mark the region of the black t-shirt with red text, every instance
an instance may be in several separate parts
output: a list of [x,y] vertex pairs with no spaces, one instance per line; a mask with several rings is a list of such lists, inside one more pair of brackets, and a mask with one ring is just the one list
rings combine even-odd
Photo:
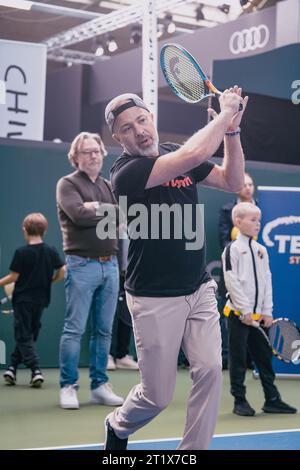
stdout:
[[[149,177],[157,157],[131,156],[124,153],[116,161],[111,170],[111,179],[113,191],[120,203],[120,196],[127,196],[125,211],[127,216],[128,229],[130,240],[125,288],[131,294],[136,296],[157,297],[168,297],[188,295],[196,291],[202,283],[207,282],[210,278],[206,271],[205,250],[205,236],[201,247],[200,235],[198,231],[201,224],[196,225],[196,221],[204,220],[200,211],[196,184],[206,178],[214,167],[212,162],[207,161],[190,171],[158,186],[149,189],[145,189]],[[159,145],[160,156],[167,154],[179,148],[179,144],[167,143]],[[192,249],[187,249],[188,244]],[[172,211],[168,210],[172,205]],[[198,237],[199,241],[195,243]]]

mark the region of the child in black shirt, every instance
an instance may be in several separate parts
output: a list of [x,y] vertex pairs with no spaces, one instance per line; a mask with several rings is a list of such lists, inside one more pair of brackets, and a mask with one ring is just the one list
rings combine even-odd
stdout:
[[16,250],[10,266],[11,273],[0,280],[0,287],[15,281],[15,288],[13,294],[12,301],[14,312],[14,331],[16,346],[11,356],[11,363],[4,374],[5,384],[10,385],[15,385],[17,368],[23,362],[32,372],[30,386],[37,388],[41,387],[44,379],[39,366],[39,360],[36,348],[36,343],[41,325],[40,321],[43,309],[49,305],[51,292],[51,283],[64,278],[64,264],[55,248],[49,246],[42,241],[49,223],[42,213],[31,213],[25,217],[22,228],[27,245],[21,247]]

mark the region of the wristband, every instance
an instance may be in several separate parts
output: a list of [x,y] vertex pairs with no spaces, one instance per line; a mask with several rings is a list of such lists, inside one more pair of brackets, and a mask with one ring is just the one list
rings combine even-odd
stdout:
[[239,126],[235,131],[231,131],[225,132],[225,135],[228,136],[234,136],[240,134],[241,130]]

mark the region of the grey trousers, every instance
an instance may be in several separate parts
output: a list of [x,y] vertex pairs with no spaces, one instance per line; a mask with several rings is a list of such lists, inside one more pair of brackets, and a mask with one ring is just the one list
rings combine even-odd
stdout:
[[207,449],[212,438],[217,418],[222,380],[221,347],[221,339],[219,321],[219,316],[215,294],[217,287],[215,281],[211,280],[203,285],[193,294],[186,296],[162,298],[138,297],[126,294],[128,306],[132,316],[141,383],[132,388],[123,405],[108,416],[109,421],[118,437],[125,438],[147,424],[166,407],[172,399],[176,381],[178,353],[181,345],[190,364],[190,373],[192,381],[192,388],[189,396],[184,434],[177,449],[184,450],[196,450]]

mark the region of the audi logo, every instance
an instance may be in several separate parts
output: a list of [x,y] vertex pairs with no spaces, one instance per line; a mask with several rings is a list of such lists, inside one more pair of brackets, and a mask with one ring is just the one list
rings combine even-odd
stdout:
[[258,26],[251,27],[248,29],[243,29],[242,31],[238,31],[234,32],[230,38],[229,45],[230,51],[234,54],[238,54],[243,52],[252,51],[256,49],[265,47],[269,41],[270,35],[269,29],[266,25],[262,24]]

